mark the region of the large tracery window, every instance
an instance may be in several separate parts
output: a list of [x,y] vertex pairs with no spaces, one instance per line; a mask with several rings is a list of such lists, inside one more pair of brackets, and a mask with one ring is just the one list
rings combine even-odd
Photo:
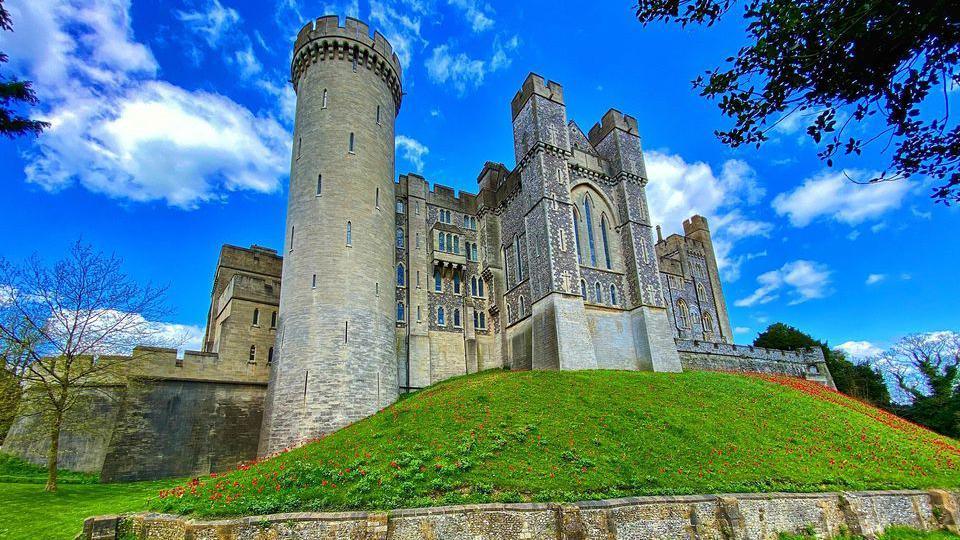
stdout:
[[616,213],[608,200],[598,188],[585,182],[582,182],[571,191],[571,198],[574,202],[573,215],[575,240],[579,264],[609,270],[618,270],[622,260],[618,235],[615,234],[616,226]]
[[679,299],[677,303],[677,308],[678,314],[679,324],[681,328],[690,328],[690,314],[689,309],[686,303],[683,299]]

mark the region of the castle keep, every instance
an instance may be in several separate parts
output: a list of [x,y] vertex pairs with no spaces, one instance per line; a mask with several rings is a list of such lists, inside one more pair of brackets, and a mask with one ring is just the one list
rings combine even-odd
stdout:
[[[684,234],[664,237],[651,221],[645,189],[648,182],[636,119],[612,108],[586,132],[568,118],[562,86],[530,73],[510,103],[516,166],[487,162],[478,173],[476,194],[457,192],[412,173],[395,177],[395,120],[402,104],[401,64],[386,39],[356,19],[327,16],[305,25],[296,39],[290,73],[297,99],[283,257],[266,248],[224,246],[215,274],[203,352],[136,349],[133,354],[150,360],[133,364],[137,385],[116,389],[117,402],[104,403],[104,432],[63,442],[67,467],[101,471],[105,480],[154,478],[216,471],[321,436],[370,415],[394,402],[400,393],[422,388],[447,378],[493,368],[566,370],[607,369],[677,372],[687,369],[777,372],[833,383],[819,349],[785,352],[734,345],[707,219],[695,215],[683,223]],[[7,442],[3,449],[42,461],[41,446]]]

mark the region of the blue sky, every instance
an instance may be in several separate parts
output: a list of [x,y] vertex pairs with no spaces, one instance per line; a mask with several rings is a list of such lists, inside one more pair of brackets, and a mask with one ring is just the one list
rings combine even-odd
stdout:
[[[34,252],[54,261],[79,237],[123,257],[133,278],[169,284],[173,327],[197,335],[203,325],[220,244],[282,246],[294,94],[287,81],[292,39],[305,20],[328,13],[357,15],[390,38],[404,65],[405,96],[398,122],[398,173],[421,172],[431,181],[474,193],[476,175],[487,159],[513,165],[509,102],[530,70],[563,84],[569,117],[587,131],[611,106],[638,118],[647,159],[651,211],[667,232],[679,231],[682,219],[695,212],[710,217],[737,341],[748,342],[770,322],[783,321],[854,352],[869,352],[907,333],[958,329],[960,286],[951,276],[960,259],[956,238],[958,211],[931,203],[925,179],[863,187],[848,182],[840,169],[826,169],[815,157],[816,147],[804,134],[803,117],[782,122],[762,149],[729,150],[715,139],[713,130],[727,125],[713,104],[695,95],[689,81],[737,51],[743,36],[739,15],[711,29],[638,24],[629,1],[577,2],[552,1],[394,0],[350,2],[175,0],[170,2],[109,0],[6,0],[16,32],[0,34],[0,48],[12,57],[4,71],[34,80],[42,105],[34,114],[55,124],[40,140],[0,141],[0,169],[7,234],[0,236],[0,255],[17,260]],[[875,153],[841,164],[850,176],[863,178],[884,167],[887,157]]]

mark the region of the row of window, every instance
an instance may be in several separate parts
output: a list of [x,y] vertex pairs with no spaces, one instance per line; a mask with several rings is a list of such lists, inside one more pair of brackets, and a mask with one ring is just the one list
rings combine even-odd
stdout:
[[[616,285],[612,284],[609,287],[609,303],[614,306],[619,305],[618,291]],[[602,293],[603,289],[599,282],[595,282],[593,301],[599,304],[605,303]],[[588,294],[586,281],[583,279],[580,280],[580,290],[583,300],[588,300]]]
[[[260,312],[259,308],[255,308],[253,313],[252,324],[254,326],[260,326]],[[270,328],[275,330],[277,323],[277,318],[278,316],[277,311],[272,311],[271,316]]]
[[[474,328],[481,330],[486,330],[486,314],[482,311],[474,311],[473,318]],[[406,308],[404,302],[397,302],[397,322],[402,323],[406,321]],[[438,306],[436,319],[438,326],[446,326],[446,313],[443,306]],[[459,307],[453,310],[453,317],[452,325],[457,328],[462,328],[461,313]],[[417,311],[417,321],[421,321],[421,313],[419,305]]]
[[[677,301],[677,322],[679,327],[683,329],[691,329],[691,316],[689,308],[684,300],[681,299]],[[708,312],[704,311],[702,315],[701,320],[702,327],[705,334],[712,334],[714,331],[714,325],[712,315]]]
[[[257,359],[257,345],[251,345],[249,351],[248,362],[252,364],[256,363]],[[272,363],[274,354],[274,348],[269,346],[267,360],[268,365]]]
[[[522,294],[518,298],[518,311],[519,311],[517,319],[518,320],[522,319],[526,314],[526,305],[525,298]],[[514,320],[511,306],[509,302],[506,303],[507,319],[511,324]]]

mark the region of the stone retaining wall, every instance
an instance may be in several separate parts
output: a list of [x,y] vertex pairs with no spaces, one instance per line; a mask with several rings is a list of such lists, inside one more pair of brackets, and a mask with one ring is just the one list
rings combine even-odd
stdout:
[[714,371],[771,373],[799,377],[818,382],[831,388],[836,389],[821,349],[817,347],[796,351],[787,351],[724,343],[706,342],[694,340],[675,339],[681,362],[684,371]]
[[812,531],[824,539],[846,531],[872,539],[889,526],[906,526],[921,530],[948,529],[957,532],[959,493],[935,490],[796,494],[785,493],[631,498],[563,504],[493,504],[397,510],[388,512],[294,513],[200,522],[177,516],[150,514],[88,518],[80,539],[113,540],[119,537],[158,540],[244,540],[289,539],[412,540],[416,539],[473,540],[541,539],[562,540],[644,540],[774,540],[782,532]]

